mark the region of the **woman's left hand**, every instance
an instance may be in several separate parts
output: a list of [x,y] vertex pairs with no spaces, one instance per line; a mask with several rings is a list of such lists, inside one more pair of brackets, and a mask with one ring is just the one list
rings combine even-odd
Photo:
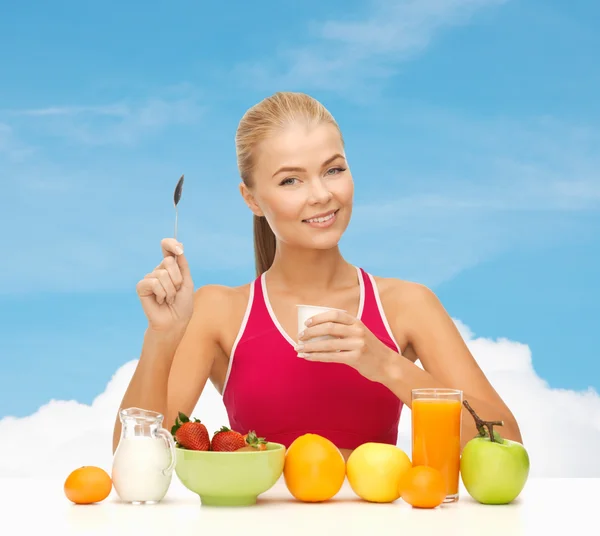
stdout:
[[[382,343],[360,320],[343,311],[328,311],[314,316],[309,321],[309,326],[299,335],[299,343],[296,347],[299,358],[315,361],[344,363],[354,368],[362,375],[370,380],[383,383],[389,375],[389,367],[400,355]],[[312,341],[308,339],[328,335],[335,338],[324,340]]]

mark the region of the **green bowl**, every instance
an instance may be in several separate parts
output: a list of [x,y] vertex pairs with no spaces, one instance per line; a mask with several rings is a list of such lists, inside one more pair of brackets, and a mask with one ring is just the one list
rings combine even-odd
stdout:
[[176,448],[177,455],[175,472],[184,486],[200,496],[201,504],[208,506],[247,506],[255,504],[258,496],[271,488],[282,475],[285,458],[285,445],[269,442],[265,451],[226,452],[196,451]]

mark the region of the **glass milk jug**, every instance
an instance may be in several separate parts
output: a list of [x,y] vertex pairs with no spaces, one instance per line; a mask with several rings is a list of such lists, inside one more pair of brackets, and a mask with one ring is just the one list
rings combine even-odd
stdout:
[[112,473],[113,486],[122,501],[138,504],[151,504],[156,503],[163,499],[170,485],[176,461],[175,443],[171,433],[162,427],[164,417],[160,413],[133,407],[120,410],[121,432],[120,441],[113,458]]

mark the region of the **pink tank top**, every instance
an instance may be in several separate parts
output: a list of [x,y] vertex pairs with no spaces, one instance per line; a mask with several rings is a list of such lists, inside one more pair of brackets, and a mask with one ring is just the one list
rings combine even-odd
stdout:
[[[277,320],[270,305],[263,275],[251,283],[248,305],[237,337],[233,346],[223,392],[223,400],[229,419],[231,428],[242,433],[255,429],[258,436],[289,446],[294,439],[306,433],[316,433],[328,438],[340,448],[353,449],[365,442],[376,442],[396,444],[402,403],[387,387],[367,379],[350,366],[338,363],[313,362],[297,357],[294,340],[289,337]],[[387,322],[373,277],[362,269],[357,267],[360,295],[358,318],[386,345],[395,351],[400,351]]]

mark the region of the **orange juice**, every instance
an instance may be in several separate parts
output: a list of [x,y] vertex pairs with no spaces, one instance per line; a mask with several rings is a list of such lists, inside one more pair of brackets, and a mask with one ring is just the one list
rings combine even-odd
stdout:
[[458,499],[459,481],[461,426],[462,393],[458,391],[451,391],[456,395],[438,396],[440,389],[429,398],[425,390],[419,390],[421,394],[413,393],[412,408],[412,458],[413,466],[425,465],[433,467],[439,470],[446,481],[447,493],[446,502]]

